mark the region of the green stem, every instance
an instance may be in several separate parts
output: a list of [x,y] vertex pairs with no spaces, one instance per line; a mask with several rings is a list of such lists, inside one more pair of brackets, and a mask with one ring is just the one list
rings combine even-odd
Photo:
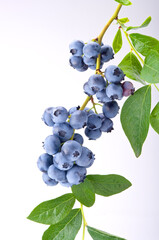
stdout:
[[[102,39],[105,33],[113,21],[118,18],[118,15],[120,10],[122,6],[122,4],[118,4],[118,5],[114,13],[105,26],[99,35],[97,39],[98,39],[98,42],[101,46]],[[96,72],[97,74],[100,68],[100,54],[99,54],[97,59],[96,66]]]
[[84,240],[85,236],[85,228],[87,225],[86,219],[85,218],[83,209],[83,205],[81,203],[81,210],[83,222],[83,231],[82,240]]
[[80,108],[79,110],[84,110],[84,109],[90,100],[91,100],[92,96],[87,96],[86,100],[84,102]]
[[155,83],[154,85],[159,92],[159,89]]

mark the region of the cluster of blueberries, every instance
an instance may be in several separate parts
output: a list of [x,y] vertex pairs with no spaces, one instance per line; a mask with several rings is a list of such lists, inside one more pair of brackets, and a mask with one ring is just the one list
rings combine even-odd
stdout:
[[[83,137],[79,133],[75,133],[73,129],[79,129],[81,126],[86,124],[87,117],[88,113],[86,108],[84,111],[80,111],[78,107],[71,108],[69,112],[63,107],[50,107],[45,110],[42,119],[46,125],[53,128],[53,134],[48,136],[44,141],[43,146],[46,152],[39,156],[37,163],[39,170],[43,172],[42,178],[45,183],[50,186],[54,186],[59,183],[63,186],[69,187],[73,185],[76,185],[84,181],[87,172],[86,168],[90,167],[93,163],[95,158],[93,152],[87,148],[83,146]],[[82,119],[80,118],[82,114]]]
[[[75,133],[76,128],[77,129],[85,128],[85,135],[91,140],[97,140],[102,134],[102,132],[110,132],[113,128],[113,122],[111,119],[115,117],[118,113],[119,109],[118,103],[115,101],[122,99],[123,96],[128,96],[134,93],[134,88],[132,83],[128,81],[123,81],[125,76],[122,70],[118,67],[114,65],[110,65],[106,69],[104,73],[96,74],[92,75],[84,85],[84,92],[89,96],[96,95],[97,99],[102,103],[102,113],[97,114],[92,109],[86,108],[82,111],[79,106],[77,107],[73,107],[68,111],[63,107],[52,107],[48,108],[44,111],[42,119],[46,125],[53,128],[53,134],[48,136],[44,141],[44,145],[43,146],[46,152],[39,157],[37,163],[38,167],[43,173],[42,178],[45,183],[50,186],[54,186],[59,183],[63,186],[70,187],[79,184],[84,181],[88,167],[92,165],[95,159],[94,155],[91,150],[83,146],[83,137],[79,133]],[[108,45],[104,45],[100,46],[97,42],[92,42],[85,44],[81,41],[78,40],[71,43],[69,47],[72,54],[70,61],[72,67],[80,71],[85,71],[89,67],[92,69],[96,69],[96,61],[99,54],[101,54],[101,68],[103,63],[108,61],[114,57],[112,48]]]
[[98,55],[101,54],[100,68],[102,68],[103,64],[114,58],[114,56],[113,49],[108,45],[99,45],[96,41],[92,41],[86,44],[83,43],[85,42],[78,40],[71,42],[69,46],[70,52],[72,55],[69,60],[71,66],[75,69],[81,72],[85,71],[89,68],[93,70],[97,69],[96,68],[96,63]]

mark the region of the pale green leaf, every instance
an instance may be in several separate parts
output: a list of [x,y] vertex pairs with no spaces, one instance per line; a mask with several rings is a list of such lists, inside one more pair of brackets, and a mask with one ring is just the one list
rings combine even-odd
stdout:
[[155,131],[159,134],[159,102],[158,102],[152,111],[150,117],[150,121],[151,125]]
[[147,26],[148,26],[151,21],[151,16],[150,16],[139,26],[134,26],[136,27],[131,26],[127,27],[127,31],[134,29],[132,30],[134,30],[146,27]]
[[122,38],[121,29],[119,28],[114,38],[113,43],[113,49],[116,54],[121,48],[122,46]]

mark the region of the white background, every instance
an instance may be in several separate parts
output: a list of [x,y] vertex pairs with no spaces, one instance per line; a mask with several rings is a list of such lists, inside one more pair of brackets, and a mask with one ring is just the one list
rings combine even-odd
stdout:
[[[91,70],[81,73],[74,70],[68,64],[69,55],[68,44],[75,39],[79,39],[85,42],[97,36],[113,13],[117,5],[116,1],[108,0],[84,0],[76,1],[70,0],[66,1],[62,0],[0,0],[0,102],[1,122],[0,126],[1,168],[0,178],[1,188],[0,206],[1,236],[3,240],[13,239],[22,240],[39,240],[47,227],[30,221],[26,219],[33,208],[41,202],[57,197],[71,190],[61,186],[47,187],[41,179],[41,173],[37,170],[36,162],[39,155],[43,153],[42,144],[46,136],[51,134],[52,130],[41,122],[41,116],[46,107],[62,105],[68,109],[73,106],[81,105],[86,97],[83,92],[83,85],[90,75],[95,73]],[[132,187],[121,193],[108,198],[97,196],[95,205],[91,208],[85,208],[86,219],[89,225],[130,240],[159,240],[159,230],[159,153],[158,149],[159,139],[157,134],[150,127],[141,157],[136,159],[127,139],[122,130],[119,114],[114,120],[114,131],[110,134],[104,134],[98,141],[91,141],[85,140],[85,145],[93,150],[96,156],[96,160],[93,166],[88,170],[88,174],[120,174],[132,182]],[[159,6],[157,0],[146,1],[142,0],[133,0],[132,6],[122,8],[119,17],[129,17],[131,26],[140,24],[151,14],[153,22],[146,28],[138,32],[158,38],[158,12]],[[109,64],[118,64],[130,49],[128,43],[124,40],[124,47]],[[111,45],[117,26],[114,22],[102,41]],[[152,86],[152,108],[157,104],[159,93]],[[76,239],[82,239],[81,231]],[[134,82],[136,89],[141,85]],[[91,239],[87,234],[86,240]],[[122,106],[122,100],[119,105]]]

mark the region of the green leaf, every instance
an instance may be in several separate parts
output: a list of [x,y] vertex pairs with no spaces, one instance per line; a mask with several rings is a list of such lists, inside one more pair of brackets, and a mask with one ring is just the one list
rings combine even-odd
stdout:
[[118,19],[118,23],[119,22],[122,24],[124,24],[130,21],[129,20],[126,16],[126,18],[122,18]]
[[149,83],[159,83],[159,53],[153,50],[151,50],[150,52],[149,50],[149,54],[146,57],[144,63],[143,69],[142,69],[140,77],[145,81]]
[[104,196],[110,196],[121,192],[125,190],[131,186],[131,183],[125,178],[119,175],[111,174],[109,175],[87,175],[87,180],[88,178],[91,182],[94,188],[96,194]]
[[116,54],[121,48],[122,46],[122,38],[121,29],[119,28],[114,38],[113,43],[113,49]]
[[76,199],[84,205],[88,207],[90,207],[94,204],[95,200],[95,194],[93,186],[89,180],[87,179],[85,179],[84,182],[77,185],[73,185],[72,187],[72,191]]
[[148,26],[151,21],[151,16],[150,16],[139,26],[134,26],[136,27],[131,26],[130,25],[127,29],[127,31],[134,29],[144,28],[144,27]]
[[87,229],[92,238],[92,239],[97,240],[125,240],[125,239],[115,236],[100,230],[93,228],[89,226],[87,226]]
[[117,2],[123,5],[127,5],[126,6],[133,4],[128,0],[114,0]]
[[154,50],[158,52],[159,54],[159,41],[156,39],[149,36],[144,35],[137,33],[131,33],[133,34],[129,34],[130,40],[131,38],[132,43],[137,51],[143,55],[143,56],[147,56],[147,54],[148,54],[150,50]]
[[73,194],[71,193],[69,193],[52,200],[46,201],[38,205],[31,213],[28,217],[28,219],[39,223],[48,224],[48,225],[57,223],[67,216],[68,214],[71,210],[75,202],[75,199]]
[[120,63],[118,66],[121,68],[128,78],[138,81],[144,84],[144,81],[140,78],[140,74],[142,67],[139,61],[135,55],[131,52],[129,52]]
[[45,231],[43,235],[42,240],[74,240],[81,226],[82,222],[82,217],[81,210],[79,209],[73,209],[66,218],[65,218],[60,222],[54,225],[52,225]]
[[121,123],[124,131],[133,149],[136,156],[137,157],[139,157],[141,153],[143,144],[147,136],[149,127],[149,120],[151,104],[151,87],[152,86],[148,85],[139,89],[131,96],[127,99],[123,106],[121,113]]
[[159,134],[159,102],[158,102],[151,113],[150,117],[150,121],[151,125],[155,131]]

